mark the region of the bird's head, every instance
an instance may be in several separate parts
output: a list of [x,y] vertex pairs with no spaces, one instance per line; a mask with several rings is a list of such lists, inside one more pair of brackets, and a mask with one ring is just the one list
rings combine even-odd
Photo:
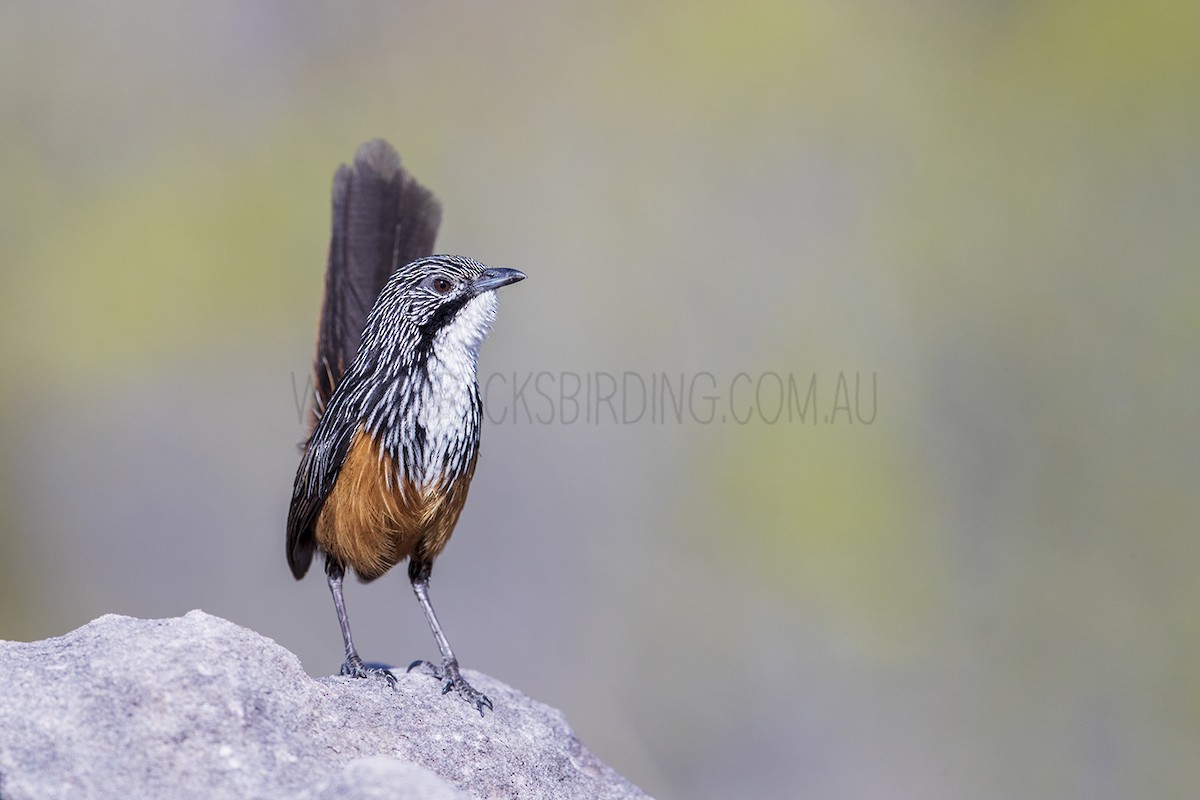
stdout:
[[396,336],[419,349],[438,346],[461,347],[474,351],[487,335],[496,312],[498,288],[525,279],[525,274],[515,269],[491,268],[463,256],[434,255],[413,262],[396,271],[381,293],[371,315],[381,327],[390,328],[389,336]]

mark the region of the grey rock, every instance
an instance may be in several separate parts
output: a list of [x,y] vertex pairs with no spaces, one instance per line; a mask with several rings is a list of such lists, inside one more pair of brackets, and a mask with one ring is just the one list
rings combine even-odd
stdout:
[[588,751],[569,728],[562,714],[481,673],[464,670],[464,675],[496,704],[484,717],[424,674],[398,674],[394,691],[382,680],[308,677],[294,655],[266,637],[219,618],[195,610],[180,618],[148,620],[106,615],[62,637],[29,643],[0,642],[0,799],[11,800],[58,798],[344,798],[402,798],[420,800],[460,798],[641,798],[647,796]]
[[401,761],[383,756],[375,756],[351,761],[334,779],[323,785],[316,796],[316,800],[468,800],[471,796],[451,785],[431,771],[414,763]]

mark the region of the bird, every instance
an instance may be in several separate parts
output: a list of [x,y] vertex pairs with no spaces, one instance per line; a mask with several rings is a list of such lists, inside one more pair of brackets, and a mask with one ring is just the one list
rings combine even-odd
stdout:
[[479,453],[482,404],[477,377],[478,352],[496,316],[498,288],[526,279],[521,270],[490,267],[464,256],[432,254],[442,211],[438,199],[407,172],[393,146],[377,138],[358,147],[352,166],[341,165],[335,173],[332,194],[332,225],[314,367],[314,399],[307,438],[295,478],[287,522],[287,562],[297,581],[307,573],[315,553],[321,553],[346,652],[341,674],[360,678],[381,677],[394,687],[397,679],[389,669],[366,665],[354,645],[343,596],[343,579],[348,569],[367,584],[407,559],[409,580],[440,650],[440,664],[419,660],[412,663],[443,682],[442,694],[453,691],[483,714],[493,702],[465,680],[428,596],[433,564],[450,539],[465,503]]

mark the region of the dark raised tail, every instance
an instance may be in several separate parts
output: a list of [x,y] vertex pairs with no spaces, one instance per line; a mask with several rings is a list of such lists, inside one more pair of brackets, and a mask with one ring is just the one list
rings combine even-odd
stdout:
[[385,141],[377,138],[358,147],[352,167],[341,165],[334,176],[332,199],[332,231],[326,276],[324,299],[320,317],[315,366],[316,405],[310,423],[310,430],[357,353],[368,313],[389,276],[399,267],[432,253],[441,216],[441,206],[432,193],[417,182],[402,166],[397,152]]
[[353,430],[335,431],[322,442],[313,441],[318,421],[339,383],[356,356],[369,311],[393,271],[432,252],[442,213],[435,196],[405,171],[395,150],[386,142],[377,138],[358,147],[352,167],[341,165],[335,174],[332,195],[332,230],[322,308],[319,321],[314,381],[316,400],[310,420],[310,433],[297,476],[288,520],[287,555],[289,565],[296,578],[302,577],[310,566],[315,548],[315,526],[327,494],[334,482]]

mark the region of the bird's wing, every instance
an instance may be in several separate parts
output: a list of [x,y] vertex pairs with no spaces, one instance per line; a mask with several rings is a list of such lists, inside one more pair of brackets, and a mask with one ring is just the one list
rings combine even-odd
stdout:
[[296,579],[302,578],[310,566],[316,545],[315,530],[318,517],[342,467],[357,429],[351,420],[348,425],[344,414],[338,414],[340,396],[334,398],[327,411],[318,422],[297,471],[287,522],[287,558],[289,566]]
[[386,141],[377,138],[358,147],[352,167],[341,165],[335,174],[332,195],[332,231],[325,282],[325,292],[319,323],[315,370],[316,402],[310,424],[311,431],[358,350],[368,313],[388,278],[397,268],[432,253],[441,215],[440,202],[402,167],[398,154]]

